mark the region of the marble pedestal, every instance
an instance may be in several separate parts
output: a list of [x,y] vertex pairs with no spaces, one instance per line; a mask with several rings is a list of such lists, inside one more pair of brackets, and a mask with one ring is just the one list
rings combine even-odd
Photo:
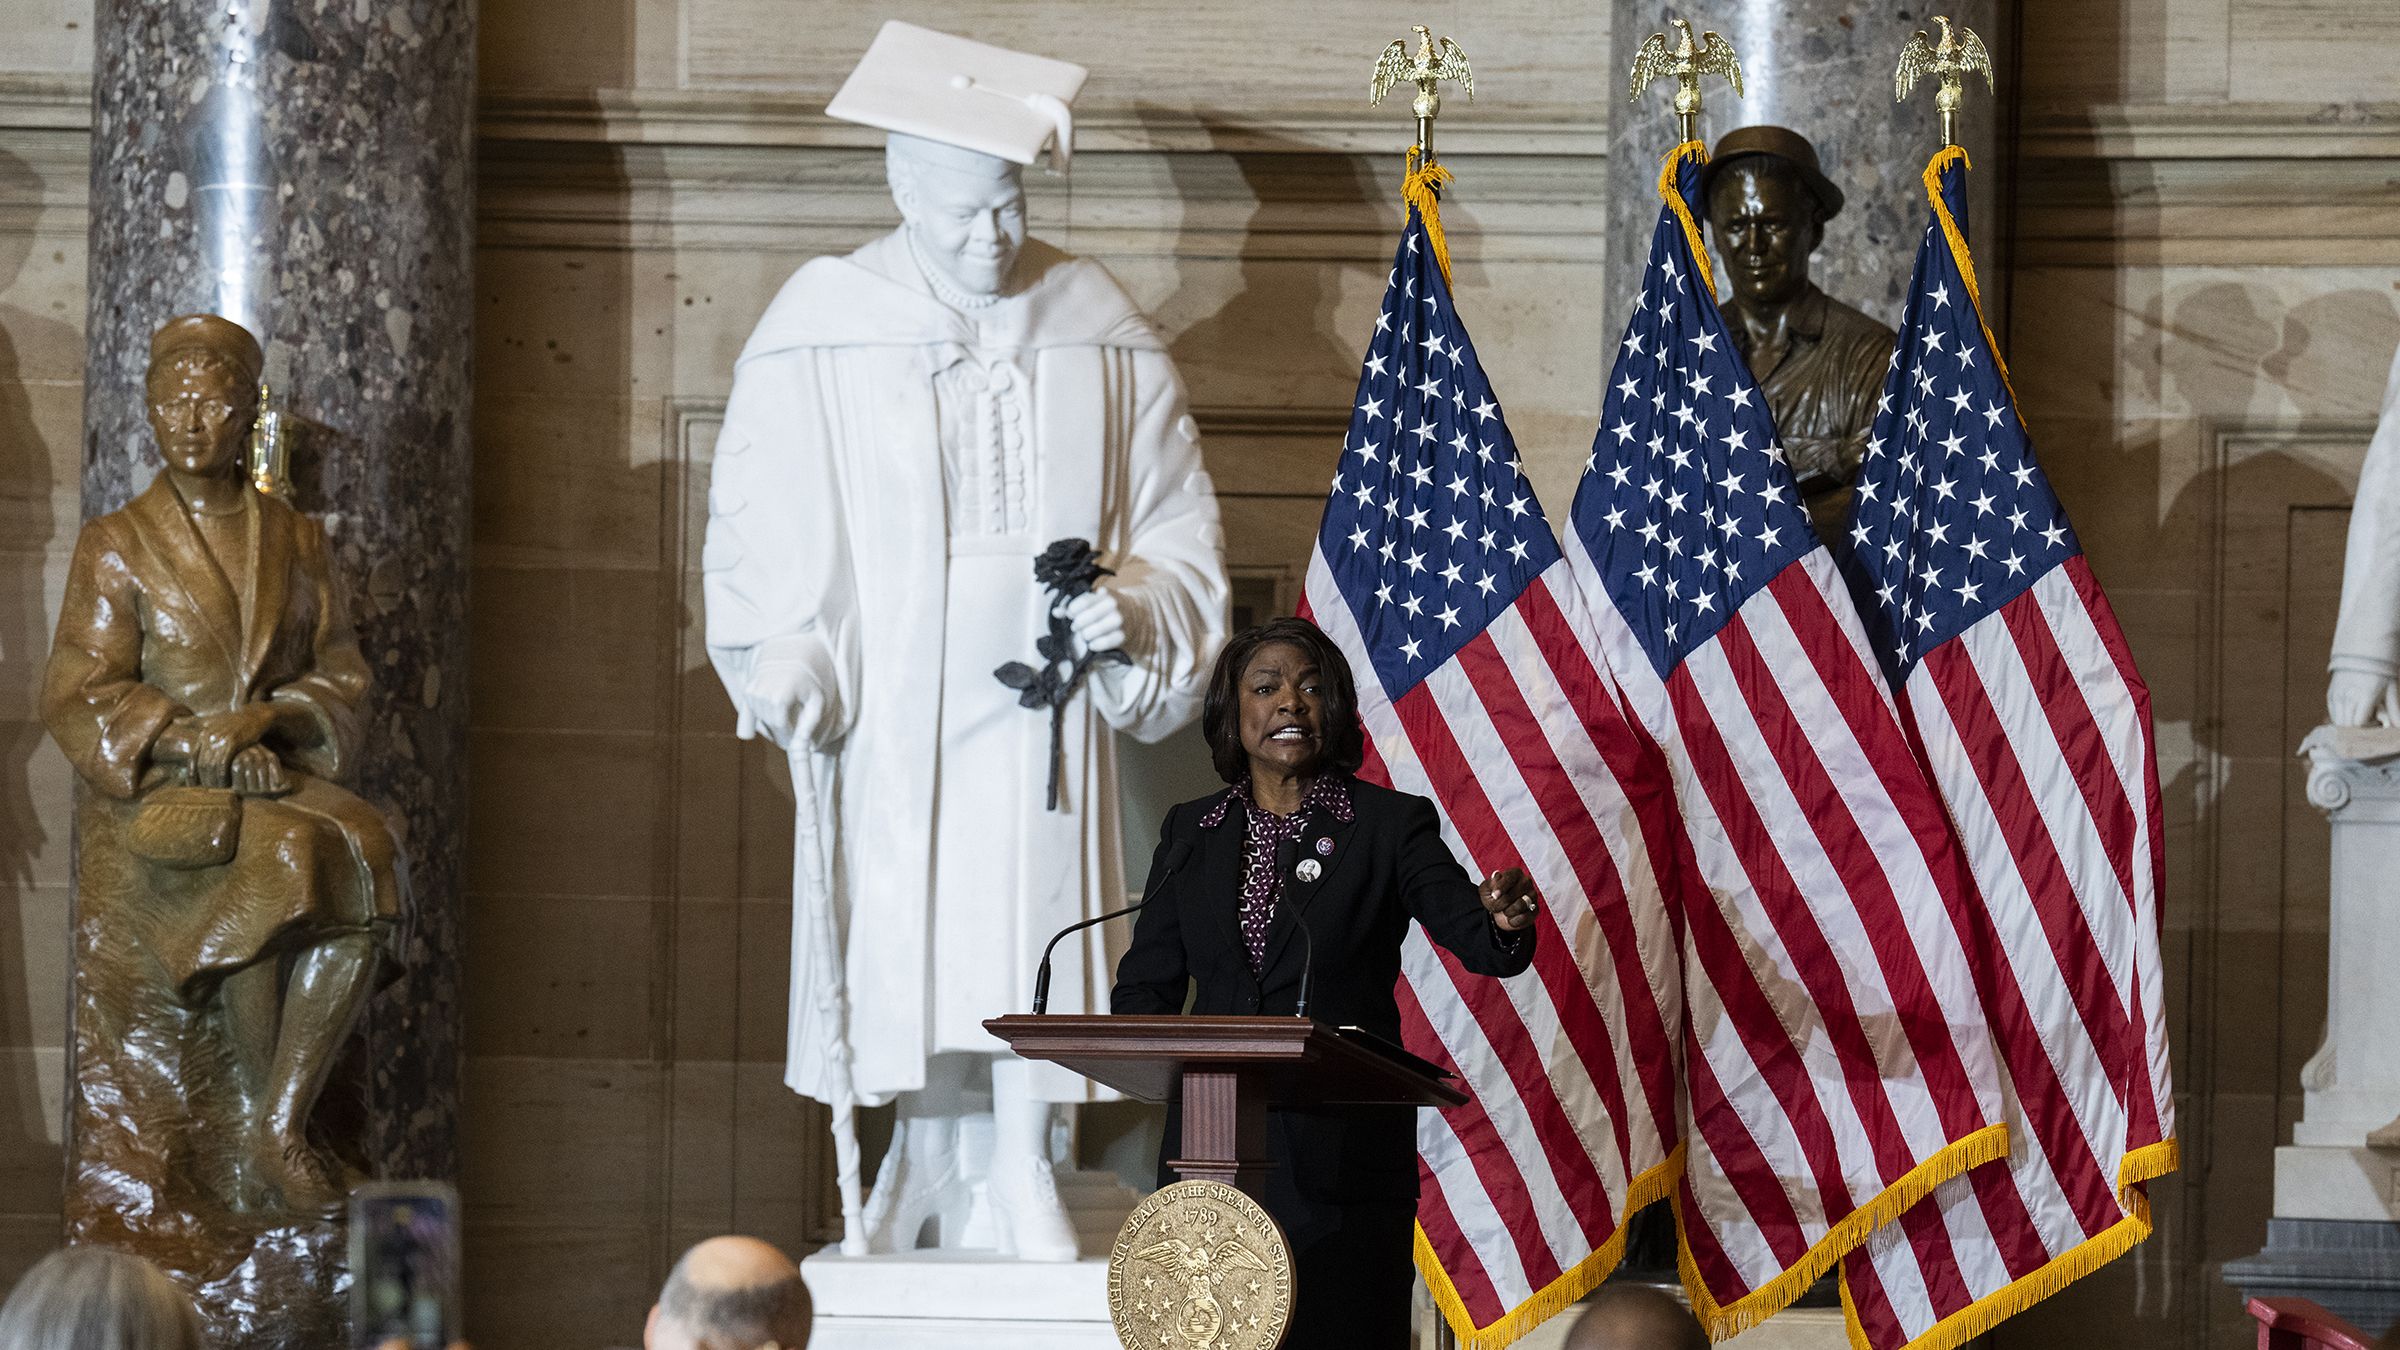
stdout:
[[1103,1255],[1068,1263],[1021,1262],[984,1252],[951,1249],[853,1258],[829,1251],[807,1259],[801,1268],[817,1307],[811,1350],[951,1350],[968,1345],[987,1350],[1118,1350],[1119,1343],[1108,1316],[1106,1295],[1107,1261]]
[[1057,1175],[1059,1191],[1085,1259],[1070,1263],[1018,1261],[978,1249],[930,1249],[904,1254],[845,1256],[830,1248],[802,1262],[817,1312],[810,1350],[948,1350],[967,1345],[983,1350],[1081,1350],[1082,1346],[1119,1350],[1106,1301],[1107,1254],[1121,1225],[1142,1197],[1109,1172],[1061,1169]]
[[2332,824],[2329,1002],[2325,1042],[2302,1070],[2305,1104],[2290,1145],[2276,1150],[2273,1218],[2265,1250],[2225,1267],[2225,1278],[2248,1295],[2290,1295],[2312,1298],[2376,1336],[2400,1317],[2400,982],[2392,978],[2393,953],[2400,953],[2400,902],[2388,880],[2400,870],[2400,728],[2322,729],[2314,731],[2301,746],[2311,763],[2307,795]]

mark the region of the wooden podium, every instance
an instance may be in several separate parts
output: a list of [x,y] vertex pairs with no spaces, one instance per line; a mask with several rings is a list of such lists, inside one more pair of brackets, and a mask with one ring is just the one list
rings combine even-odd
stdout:
[[1141,1016],[1019,1014],[987,1020],[983,1025],[1023,1058],[1057,1063],[1137,1100],[1164,1103],[1181,1083],[1182,1119],[1181,1155],[1169,1162],[1182,1179],[1222,1181],[1261,1201],[1266,1174],[1265,1119],[1268,1108],[1349,1105],[1455,1106],[1468,1100],[1440,1069],[1383,1040],[1309,1019],[1284,1016]]

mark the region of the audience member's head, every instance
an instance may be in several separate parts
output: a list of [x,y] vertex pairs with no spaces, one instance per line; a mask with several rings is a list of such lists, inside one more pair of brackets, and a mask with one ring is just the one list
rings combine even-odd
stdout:
[[645,1350],[801,1350],[809,1336],[813,1307],[797,1267],[782,1252],[765,1242],[743,1237],[718,1237],[702,1242],[686,1253],[673,1269],[650,1315],[644,1338]]
[[190,1299],[155,1268],[139,1257],[107,1248],[82,1246],[53,1253],[32,1267],[0,1309],[0,1346],[12,1350],[208,1350],[203,1329]]
[[1653,1286],[1629,1284],[1605,1284],[1567,1335],[1563,1350],[1709,1350],[1710,1342],[1696,1317],[1670,1294]]

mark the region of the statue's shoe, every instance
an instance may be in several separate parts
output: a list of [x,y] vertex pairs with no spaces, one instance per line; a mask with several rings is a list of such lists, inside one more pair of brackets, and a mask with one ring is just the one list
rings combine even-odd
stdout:
[[987,1186],[1002,1254],[1028,1261],[1072,1262],[1080,1255],[1076,1235],[1058,1193],[1053,1166],[1043,1159],[995,1160]]
[[250,1162],[243,1170],[246,1181],[271,1191],[286,1213],[326,1218],[338,1217],[346,1210],[348,1195],[345,1179],[337,1167],[303,1139],[291,1139],[263,1131],[255,1137]]
[[861,1217],[870,1253],[891,1253],[915,1250],[926,1220],[937,1212],[948,1193],[962,1184],[955,1154],[938,1170],[920,1159],[912,1159],[905,1148],[896,1145],[887,1151]]

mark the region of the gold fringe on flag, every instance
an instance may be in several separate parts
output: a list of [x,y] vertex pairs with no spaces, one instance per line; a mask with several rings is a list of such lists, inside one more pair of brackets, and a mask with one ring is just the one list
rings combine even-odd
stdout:
[[1999,374],[2016,409],[2020,425],[2030,436],[2030,425],[2024,422],[2021,402],[2017,397],[2000,345],[1989,328],[1971,253],[1964,235],[1941,193],[1941,173],[1954,162],[1971,170],[1971,162],[1964,148],[1952,146],[1940,151],[1930,159],[1922,177],[1927,197],[1959,268]]
[[2005,1159],[2008,1154],[2008,1126],[1995,1122],[1947,1145],[1834,1225],[1795,1263],[1775,1278],[1729,1305],[1716,1304],[1699,1272],[1681,1231],[1687,1219],[1677,1196],[1680,1271],[1691,1307],[1712,1340],[1724,1340],[1752,1328],[1787,1307],[1847,1253],[1864,1242],[1874,1230],[1894,1221],[1942,1183],[1985,1163]]
[[1454,179],[1447,167],[1423,158],[1421,146],[1413,145],[1407,151],[1403,191],[1404,201],[1418,212],[1424,222],[1428,238],[1446,285],[1452,284],[1451,268],[1446,239],[1439,212],[1439,190]]
[[[1904,1350],[1954,1350],[2106,1265],[2152,1235],[2152,1221],[2148,1197],[2134,1186],[2178,1169],[2179,1153],[2177,1141],[2167,1140],[2131,1151],[2121,1164],[2118,1188],[2127,1217],[2024,1277],[1968,1306],[1907,1345]],[[1845,1271],[1840,1289],[1852,1350],[1873,1350],[1857,1317]]]
[[1713,261],[1707,250],[1703,234],[1678,188],[1677,171],[1686,158],[1703,163],[1709,158],[1704,142],[1694,140],[1681,143],[1664,158],[1658,180],[1658,192],[1662,200],[1678,219],[1684,231],[1689,249],[1697,264],[1701,279],[1712,301],[1719,299],[1715,285]]
[[1502,1350],[1598,1288],[1620,1265],[1633,1215],[1652,1204],[1668,1198],[1681,1177],[1686,1150],[1679,1142],[1667,1158],[1636,1179],[1629,1189],[1623,1223],[1598,1249],[1490,1326],[1476,1328],[1450,1276],[1442,1267],[1421,1225],[1415,1230],[1415,1262],[1440,1313],[1455,1334],[1460,1350]]

